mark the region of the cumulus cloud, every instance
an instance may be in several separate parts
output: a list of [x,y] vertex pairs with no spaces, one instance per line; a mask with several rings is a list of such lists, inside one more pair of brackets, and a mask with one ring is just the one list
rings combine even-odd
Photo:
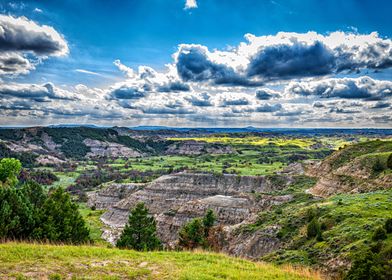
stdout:
[[255,112],[267,113],[276,112],[281,110],[282,109],[282,105],[280,104],[273,104],[273,105],[266,103],[268,104],[264,104],[256,108]]
[[244,75],[235,70],[228,62],[230,55],[229,53],[213,53],[209,52],[208,48],[200,45],[188,45],[184,44],[179,47],[178,52],[174,55],[176,68],[179,76],[183,81],[200,82],[208,82],[210,81],[218,85],[228,85],[251,86],[258,86],[262,84],[260,82],[247,79]]
[[256,98],[260,100],[268,100],[276,98],[279,98],[280,96],[279,92],[267,88],[263,88],[256,91]]
[[184,99],[188,101],[192,105],[198,107],[209,107],[214,105],[211,102],[211,95],[206,92],[202,92],[204,93],[199,93],[193,94],[189,96],[184,97]]
[[392,96],[392,81],[375,80],[367,76],[356,78],[333,78],[316,81],[291,82],[285,89],[285,94],[294,94],[306,96],[317,96],[323,98],[334,98],[355,99],[380,100]]
[[42,85],[32,84],[20,84],[14,83],[6,84],[2,83],[0,86],[0,96],[5,99],[10,97],[21,98],[28,100],[33,100],[37,102],[47,102],[53,99],[62,100],[74,100],[79,98],[73,93],[56,87],[51,83],[47,83]]
[[[67,43],[61,34],[60,34],[52,27],[45,25],[40,25],[24,17],[17,18],[5,15],[0,15],[0,75],[14,75],[25,74],[34,69],[36,64],[49,56],[62,56],[67,55],[69,51]],[[28,58],[30,55],[37,59]]]
[[320,76],[339,73],[343,71],[355,72],[364,69],[378,70],[392,67],[392,41],[388,39],[383,39],[375,32],[363,35],[354,33],[336,32],[324,35],[313,32],[303,33],[294,33],[280,32],[275,35],[267,36],[257,36],[250,34],[245,35],[247,42],[242,42],[236,47],[224,51],[216,50],[210,51],[206,46],[191,44],[183,44],[179,46],[178,52],[174,54],[175,64],[179,75],[184,81],[201,82],[210,82],[223,85],[258,86],[271,81]]
[[[125,81],[113,85],[109,91],[108,98],[111,99],[137,99],[145,96],[149,93],[156,92],[168,93],[169,92],[187,92],[191,90],[190,86],[179,79],[172,65],[167,65],[167,72],[156,72],[153,68],[146,66],[139,66],[137,71],[121,63],[121,60],[115,60],[114,63],[120,71],[124,73],[126,77]],[[122,104],[128,104],[127,102]]]
[[22,55],[18,53],[14,52],[0,52],[0,75],[14,75],[25,74],[30,73],[28,72],[34,69],[35,69],[35,65]]
[[52,27],[45,25],[41,26],[34,22],[24,17],[15,18],[11,16],[0,15],[0,51],[19,51],[32,52],[39,56],[60,56],[65,55],[69,52],[67,44],[62,35],[61,35]]

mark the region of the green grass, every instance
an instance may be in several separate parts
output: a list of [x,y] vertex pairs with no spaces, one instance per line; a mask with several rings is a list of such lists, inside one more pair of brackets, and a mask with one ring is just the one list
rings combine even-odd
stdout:
[[0,278],[33,279],[87,279],[222,279],[270,279],[278,280],[321,279],[318,273],[301,268],[280,267],[264,263],[256,263],[219,254],[198,252],[137,252],[129,250],[124,250],[87,246],[62,246],[18,243],[10,243],[0,244]]
[[[392,218],[392,189],[359,194],[343,194],[320,200],[301,199],[276,207],[270,211],[261,212],[257,222],[242,229],[252,231],[260,229],[272,224],[281,226],[280,237],[286,244],[286,248],[275,252],[262,259],[279,264],[284,263],[290,263],[306,265],[315,264],[322,264],[325,259],[335,257],[349,260],[369,244],[374,231],[377,227],[383,225],[388,218]],[[308,223],[308,214],[311,209],[316,213],[316,217],[320,223],[325,225],[322,231],[322,241],[306,238],[306,227]],[[392,244],[392,234],[390,234],[384,244]]]
[[80,203],[79,206],[79,211],[83,217],[86,222],[86,223],[90,230],[90,237],[94,244],[100,244],[107,245],[108,243],[104,240],[101,237],[102,233],[102,229],[104,226],[100,219],[101,215],[106,211],[104,210],[92,210],[84,203]]

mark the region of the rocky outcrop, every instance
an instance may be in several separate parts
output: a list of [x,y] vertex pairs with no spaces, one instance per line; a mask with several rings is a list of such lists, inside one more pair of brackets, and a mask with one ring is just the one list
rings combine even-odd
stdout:
[[229,154],[234,152],[231,146],[228,145],[210,144],[204,142],[196,141],[189,140],[189,141],[178,142],[173,144],[168,147],[165,153],[169,155],[177,154],[182,155],[190,155],[211,154]]
[[107,142],[96,140],[88,139],[84,139],[83,143],[90,148],[90,152],[87,155],[87,157],[138,157],[142,155],[142,154],[137,151],[120,144],[112,142]]
[[144,184],[138,184],[134,183],[128,184],[124,184],[110,183],[99,190],[88,193],[88,200],[87,204],[89,207],[93,207],[99,210],[103,209],[107,209],[117,203],[121,200],[125,198],[144,187]]
[[[282,196],[260,195],[274,190],[284,188],[286,185],[276,185],[267,177],[259,176],[251,176],[223,175],[180,173],[172,175],[165,175],[148,184],[144,188],[129,195],[111,206],[103,215],[101,219],[105,224],[112,228],[112,233],[106,232],[105,236],[111,240],[115,240],[115,236],[127,221],[130,209],[134,207],[138,202],[144,202],[149,209],[151,214],[156,217],[159,236],[168,247],[175,246],[179,229],[192,218],[203,216],[207,209],[213,209],[221,226],[229,226],[239,224],[250,219],[263,209],[267,209],[273,205],[289,201],[292,196]],[[291,182],[291,176],[280,175],[287,183]]]

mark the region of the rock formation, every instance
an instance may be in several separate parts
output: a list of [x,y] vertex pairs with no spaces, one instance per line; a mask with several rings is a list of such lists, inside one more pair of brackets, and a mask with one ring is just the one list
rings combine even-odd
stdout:
[[[175,248],[179,229],[192,218],[203,216],[207,209],[212,209],[217,217],[217,223],[225,230],[222,239],[241,239],[233,229],[240,224],[253,221],[259,211],[267,209],[274,205],[286,202],[292,199],[291,195],[281,196],[273,196],[266,193],[287,187],[283,185],[275,186],[269,177],[259,176],[216,175],[208,174],[179,173],[172,175],[165,175],[148,184],[144,188],[137,191],[130,191],[123,199],[113,198],[119,190],[102,190],[94,196],[90,196],[90,200],[100,207],[109,209],[102,215],[101,220],[112,229],[105,232],[104,237],[113,242],[127,221],[130,209],[134,207],[138,202],[144,202],[149,209],[151,214],[157,218],[158,234],[166,246]],[[227,242],[228,246],[223,243],[219,245],[221,250],[238,255],[247,255],[257,257],[267,249],[248,249],[263,240],[267,242],[264,236],[271,236],[270,232],[258,232],[251,237],[248,245],[237,247],[231,242]],[[291,181],[291,176],[281,175],[288,185]],[[276,248],[270,244],[268,248]],[[110,198],[105,194],[109,194]]]

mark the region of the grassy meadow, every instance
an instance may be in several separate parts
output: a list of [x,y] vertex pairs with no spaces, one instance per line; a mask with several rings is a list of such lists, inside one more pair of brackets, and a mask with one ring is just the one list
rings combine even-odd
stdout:
[[88,246],[78,246],[33,244],[9,242],[0,245],[0,279],[7,279],[143,279],[239,279],[291,280],[310,279],[314,280],[322,278],[319,273],[303,268],[296,268],[288,266],[279,266],[263,263],[257,263],[220,254],[204,252],[138,252],[130,250],[122,250],[111,248]]

